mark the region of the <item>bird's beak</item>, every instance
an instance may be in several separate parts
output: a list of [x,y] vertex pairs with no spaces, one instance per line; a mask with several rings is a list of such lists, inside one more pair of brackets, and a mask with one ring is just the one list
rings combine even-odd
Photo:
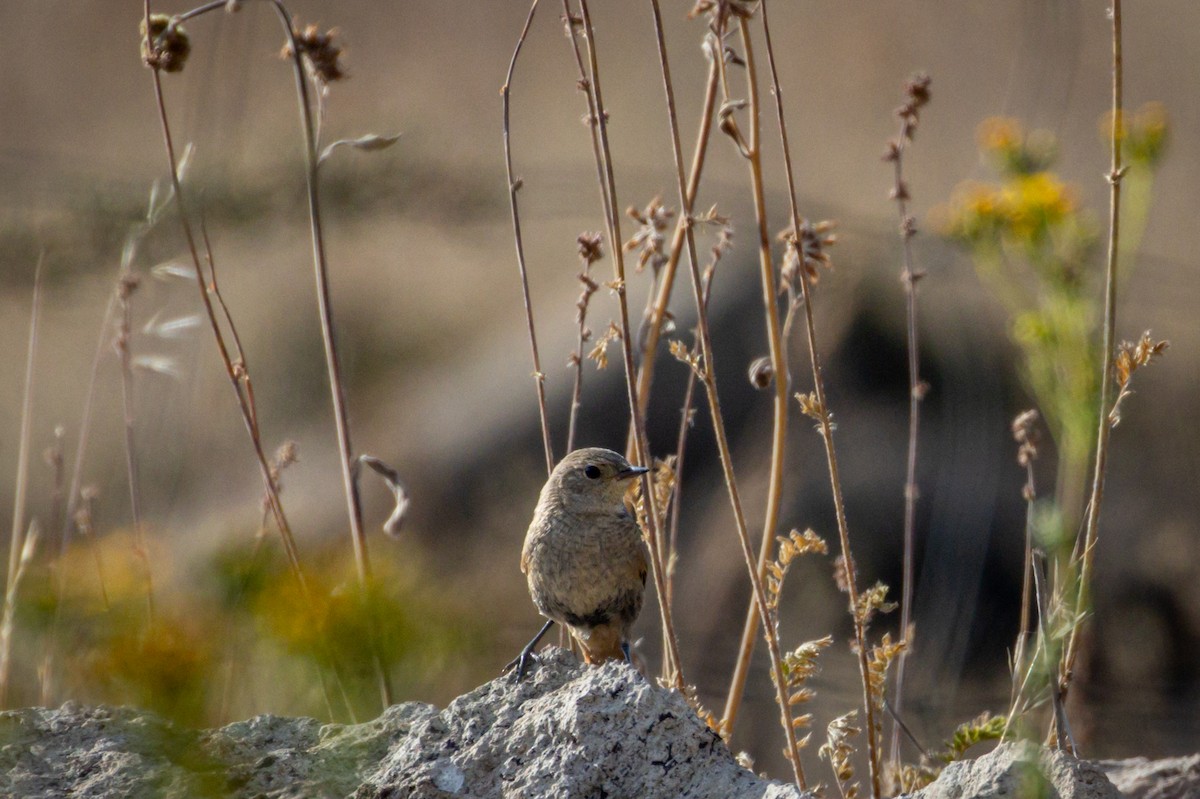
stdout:
[[647,467],[637,467],[631,466],[630,468],[619,471],[614,476],[619,480],[625,480],[639,476],[650,471]]

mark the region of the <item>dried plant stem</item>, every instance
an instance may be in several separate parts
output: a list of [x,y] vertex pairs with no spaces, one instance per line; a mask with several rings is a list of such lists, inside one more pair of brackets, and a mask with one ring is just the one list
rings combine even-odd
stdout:
[[[816,399],[821,410],[819,426],[826,453],[838,527],[841,552],[846,566],[846,583],[854,625],[854,632],[863,691],[869,765],[873,798],[881,796],[881,779],[874,706],[868,681],[868,650],[864,625],[857,612],[858,602],[857,576],[851,549],[842,488],[833,436],[832,415],[828,408],[816,339],[809,281],[801,277],[799,281],[803,296],[806,338],[808,345]],[[800,251],[798,241],[801,225],[797,204],[794,176],[783,108],[783,99],[775,62],[767,13],[767,3],[763,0],[760,4],[766,46],[771,73],[789,196],[792,224],[797,237],[792,246],[796,247],[795,255],[803,265],[804,254]]]
[[23,537],[21,550],[11,581],[6,588],[3,604],[3,613],[0,619],[0,707],[8,707],[8,694],[11,663],[11,651],[12,641],[15,631],[15,619],[16,603],[20,585],[35,552],[39,535],[39,530],[36,519],[33,519]]
[[[574,374],[566,448],[567,453],[574,451],[579,414],[582,402],[584,346],[590,335],[586,325],[587,313],[591,297],[598,289],[598,285],[590,278],[590,269],[592,262],[600,257],[598,246],[599,242],[598,234],[592,241],[590,234],[584,233],[579,236],[581,268],[578,278],[582,286],[580,296],[576,304],[578,328],[577,339],[577,347],[570,359]],[[560,634],[565,634],[565,630],[560,627]]]
[[[744,20],[738,20],[746,64],[749,101],[749,138],[744,154],[749,166],[758,231],[758,240],[761,285],[774,387],[772,441],[767,503],[765,508],[763,530],[757,564],[759,579],[765,579],[767,565],[774,547],[780,508],[787,432],[789,380],[776,297],[776,276],[771,253],[771,239],[768,226],[761,152],[761,133],[757,70],[749,30]],[[740,706],[757,636],[758,617],[752,600],[745,620],[738,658],[727,697],[724,720],[728,730],[732,732]]]
[[318,307],[338,443],[340,466],[354,552],[362,606],[367,621],[378,686],[384,708],[393,703],[393,693],[388,666],[380,642],[379,622],[368,597],[373,581],[368,545],[363,525],[361,500],[354,474],[354,456],[351,441],[345,388],[336,337],[319,196],[317,124],[314,120],[301,48],[297,43],[291,15],[280,0],[271,0],[286,35],[293,65],[300,121],[305,143],[305,171],[314,274],[317,289]]
[[311,597],[299,560],[295,540],[270,474],[270,466],[262,444],[256,418],[242,384],[245,367],[243,363],[234,361],[232,357],[210,296],[197,243],[183,198],[173,137],[171,132],[159,71],[152,69],[156,101],[172,183],[173,196],[180,218],[181,227],[194,267],[198,290],[227,376],[234,391],[242,417],[253,446],[270,503],[273,518],[280,533],[286,556],[307,601]]
[[920,376],[917,289],[918,280],[924,275],[915,271],[911,240],[915,232],[914,222],[908,211],[908,192],[903,173],[903,157],[911,137],[910,118],[902,115],[892,154],[894,180],[892,194],[897,206],[904,264],[901,276],[906,298],[907,360],[909,383],[909,419],[904,497],[902,574],[900,631],[910,645],[902,650],[897,658],[892,701],[893,714],[891,724],[890,759],[895,768],[900,765],[900,719],[903,714],[903,701],[906,667],[911,649],[916,537],[915,518],[919,489],[916,476],[921,404],[927,389]]
[[[1039,647],[1045,652],[1049,652],[1051,640],[1047,629],[1048,625],[1049,601],[1043,566],[1045,559],[1044,553],[1037,551],[1033,567],[1033,581],[1038,613]],[[1070,754],[1075,755],[1076,751],[1070,732],[1064,705],[1065,691],[1061,682],[1051,679],[1049,686],[1050,699],[1053,715],[1054,745],[1060,748],[1065,748]]]
[[524,305],[533,363],[533,370],[546,463],[548,473],[552,472],[555,462],[550,434],[544,384],[545,376],[541,368],[524,249],[517,194],[523,183],[514,174],[511,144],[510,111],[510,100],[511,86],[518,58],[529,31],[540,0],[533,0],[509,64],[505,82],[501,90],[503,110],[503,135],[506,169],[517,260],[522,287]]
[[[28,460],[32,431],[35,367],[42,296],[42,272],[45,254],[39,256],[35,271],[26,359],[14,494],[13,515],[5,585],[4,618],[6,623],[11,617],[20,572],[22,568],[26,534],[25,517],[27,500]],[[0,642],[0,707],[8,707],[9,674],[11,650],[11,625],[4,624],[6,634]]]
[[[662,556],[667,568],[667,599],[673,608],[675,563],[677,555],[677,537],[682,495],[682,475],[688,434],[692,427],[693,410],[696,376],[694,370],[689,370],[684,399],[680,414],[680,423],[678,432],[674,466],[675,472],[675,482],[668,512],[669,535],[667,539],[665,551]],[[704,301],[707,305],[708,295],[706,286]]]
[[[42,667],[43,683],[43,704],[50,704],[53,696],[53,671],[66,584],[66,575],[63,566],[72,531],[77,525],[77,515],[81,501],[83,466],[90,439],[92,412],[100,366],[110,342],[108,334],[117,305],[116,297],[114,292],[107,303],[94,351],[85,394],[70,481],[67,487],[56,556],[58,567],[55,574],[55,610]],[[93,547],[105,609],[109,606],[98,549]]]
[[[617,297],[621,324],[621,344],[628,404],[635,441],[636,459],[639,464],[653,465],[637,395],[636,372],[632,351],[632,334],[628,307],[620,223],[617,211],[617,194],[607,129],[607,114],[604,106],[594,32],[587,0],[580,0],[579,6],[586,35],[588,62],[588,88],[589,106],[598,129],[600,162],[598,166],[603,175],[602,190],[606,197],[606,222],[615,278],[611,285]],[[647,509],[646,519],[651,568],[662,619],[665,641],[664,676],[675,688],[682,689],[685,683],[671,609],[666,597],[665,580],[665,565],[660,558],[659,541],[663,517],[659,515],[651,471],[642,477],[642,490]]]
[[[256,428],[258,427],[257,407],[250,368],[245,350],[242,343],[238,329],[222,293],[217,276],[216,264],[206,225],[202,217],[200,227],[209,274],[208,288],[216,300],[229,331],[235,356],[235,363],[239,365],[242,371],[241,378],[251,419]],[[270,511],[268,501],[260,526],[265,529]]]
[[579,412],[582,405],[583,351],[587,333],[585,311],[581,310],[579,321],[578,347],[572,358],[574,374],[566,447],[566,452],[571,453],[575,448],[575,439],[578,423]]
[[[306,607],[311,611],[315,604],[300,562],[294,537],[271,473],[270,463],[264,450],[252,397],[245,389],[246,368],[244,362],[233,359],[215,310],[206,280],[196,239],[184,200],[173,136],[171,132],[159,70],[151,68],[158,115],[171,179],[172,191],[185,241],[193,264],[198,289],[223,367],[233,389],[242,418],[255,453],[271,513],[280,537],[292,574],[296,580]],[[179,19],[224,7],[223,1],[209,4],[183,15]],[[332,706],[328,686],[323,678],[322,685],[328,706]],[[82,459],[82,450],[78,456],[75,484],[78,477],[78,465]],[[148,30],[149,0],[145,5]],[[347,711],[353,716],[353,711],[347,702]]]
[[137,279],[128,269],[128,264],[118,280],[117,293],[120,309],[119,324],[115,345],[120,360],[126,470],[130,497],[130,505],[134,537],[134,553],[142,568],[146,594],[147,623],[154,624],[153,584],[141,510],[140,476],[135,444],[135,416],[133,404],[133,375],[131,355],[131,335],[132,331],[130,297],[136,289]]
[[[645,414],[649,403],[658,351],[658,347],[687,233],[694,221],[682,210],[674,233],[667,259],[662,268],[647,327],[638,376],[638,394],[641,412]],[[721,46],[717,44],[710,63],[704,100],[685,192],[688,209],[693,207],[698,191],[711,135],[719,78],[718,60]]]
[[[1107,176],[1110,187],[1110,206],[1101,374],[1096,450],[1091,495],[1087,510],[1082,549],[1080,555],[1079,585],[1075,605],[1075,617],[1085,611],[1090,601],[1090,588],[1100,512],[1105,485],[1106,466],[1111,426],[1109,410],[1112,388],[1115,339],[1120,221],[1121,180],[1125,170],[1122,162],[1121,135],[1123,104],[1122,18],[1121,0],[1113,0],[1110,11],[1112,39],[1112,88],[1111,169]],[[1078,652],[1083,622],[1079,621],[1072,628],[1059,670],[1059,681],[1064,699],[1068,690]],[[1059,725],[1056,736],[1061,740],[1063,729]]]
[[1026,481],[1023,491],[1026,504],[1024,567],[1019,622],[1019,629],[1013,657],[1013,682],[1010,698],[1010,709],[1005,727],[1005,735],[1018,715],[1018,703],[1023,692],[1025,681],[1019,678],[1026,670],[1026,650],[1031,633],[1031,622],[1034,560],[1033,539],[1036,487],[1032,458],[1025,463],[1026,473]]
[[[777,631],[768,606],[760,569],[755,560],[733,469],[731,455],[716,387],[711,334],[708,323],[706,291],[699,270],[692,220],[692,207],[685,183],[677,113],[658,0],[651,0],[676,166],[678,192],[682,210],[681,219],[686,221],[685,232],[702,355],[701,376],[706,392],[726,484],[735,518],[739,540],[752,585],[753,603],[762,624],[770,655],[772,675],[787,745],[788,758],[791,762],[796,783],[803,789],[806,784],[788,698]],[[719,44],[713,58],[720,60]],[[773,277],[770,295],[773,303]],[[748,53],[747,62],[753,63]]]

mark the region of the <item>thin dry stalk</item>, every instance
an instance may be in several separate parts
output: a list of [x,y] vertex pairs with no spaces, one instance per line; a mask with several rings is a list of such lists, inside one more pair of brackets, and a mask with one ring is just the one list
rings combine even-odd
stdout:
[[[1060,681],[1050,680],[1049,691],[1053,714],[1054,745],[1067,751],[1074,756],[1076,751],[1065,712],[1065,689]],[[1048,624],[1049,602],[1045,576],[1043,573],[1044,553],[1037,551],[1034,560],[1033,577],[1034,589],[1038,612],[1039,647],[1046,652],[1050,651],[1050,635],[1047,629]]]
[[1013,436],[1018,443],[1018,464],[1026,471],[1026,481],[1021,492],[1026,504],[1024,569],[1019,620],[1020,625],[1013,655],[1013,681],[1010,700],[1010,711],[1005,726],[1006,732],[1015,718],[1022,684],[1019,676],[1026,670],[1026,650],[1032,630],[1033,548],[1036,490],[1034,463],[1038,455],[1037,445],[1038,433],[1036,426],[1038,415],[1037,410],[1027,410],[1017,416],[1012,425]]
[[54,443],[43,452],[43,460],[52,471],[52,488],[50,500],[50,511],[49,522],[46,526],[48,530],[53,531],[60,529],[64,510],[66,486],[65,471],[65,443],[66,427],[59,423],[54,430]]
[[[291,15],[280,0],[271,0],[285,32],[293,65],[300,121],[305,143],[305,171],[314,274],[317,290],[318,306],[338,442],[340,466],[354,552],[362,607],[367,623],[381,701],[385,708],[393,703],[393,692],[388,666],[380,644],[379,622],[368,599],[373,580],[368,546],[364,529],[361,500],[354,474],[355,457],[351,443],[345,386],[336,338],[319,194],[319,156],[318,125],[314,119],[305,66],[304,50],[299,46]],[[314,65],[310,77],[320,94],[324,82]]]
[[[254,425],[258,427],[257,409],[251,373],[247,356],[240,337],[240,333],[222,293],[218,279],[216,264],[206,224],[202,215],[200,222],[200,227],[207,266],[209,271],[208,290],[216,300],[229,331],[235,359],[234,363],[241,369],[241,386],[245,393],[249,412]],[[261,527],[266,527],[265,514]]]
[[902,716],[905,672],[911,645],[912,610],[915,576],[915,514],[919,491],[916,478],[920,409],[927,387],[920,377],[917,300],[917,283],[925,274],[915,269],[911,241],[916,232],[915,220],[909,213],[908,203],[910,196],[903,172],[904,155],[917,127],[919,110],[929,99],[929,77],[918,74],[905,85],[906,103],[898,110],[899,128],[897,135],[889,144],[884,159],[893,165],[893,185],[891,196],[897,206],[904,264],[901,276],[906,298],[907,360],[909,379],[909,423],[904,492],[902,591],[900,628],[908,638],[909,647],[900,652],[896,666],[891,729],[890,760],[897,769],[900,763],[900,727],[898,719]]
[[11,655],[12,641],[15,630],[15,614],[17,597],[21,582],[34,555],[39,537],[38,526],[36,520],[31,521],[28,529],[23,537],[22,545],[12,578],[6,588],[3,606],[3,613],[0,619],[0,707],[8,707],[8,695],[11,664]]
[[[156,100],[172,182],[172,191],[186,243],[194,266],[197,285],[225,372],[234,390],[242,417],[256,454],[265,487],[271,499],[271,509],[291,568],[307,598],[308,594],[307,582],[300,565],[294,537],[280,501],[270,479],[270,465],[264,450],[256,420],[257,416],[244,392],[242,382],[245,371],[243,363],[234,361],[232,357],[210,296],[196,240],[183,198],[174,141],[168,119],[159,71],[152,69]],[[180,17],[194,16],[199,10]],[[215,7],[223,7],[223,3],[216,3]]]
[[[757,69],[749,29],[744,18],[739,18],[739,24],[746,68],[749,109],[749,138],[741,149],[749,167],[759,239],[760,278],[774,388],[770,469],[762,536],[757,563],[758,578],[764,579],[774,546],[782,495],[782,485],[787,432],[789,379],[776,296],[776,276],[771,253],[771,243],[765,199],[765,184],[762,167],[760,111]],[[727,697],[724,720],[730,733],[736,721],[757,636],[757,615],[751,600],[744,625],[738,658]],[[734,124],[732,115],[727,122]]]
[[[16,589],[23,563],[23,554],[26,543],[25,515],[27,502],[28,461],[32,430],[35,381],[35,366],[38,341],[38,330],[42,297],[42,272],[45,254],[39,256],[35,271],[22,402],[22,410],[18,446],[18,458],[14,490],[14,502],[9,555],[6,574],[4,620],[9,622],[16,595]],[[11,645],[11,625],[6,623],[3,639],[0,643],[0,707],[7,707]]]
[[[636,461],[640,464],[652,464],[644,423],[638,400],[635,368],[632,352],[632,339],[626,290],[625,274],[619,217],[616,212],[617,195],[607,128],[607,114],[603,101],[594,33],[587,0],[580,0],[579,6],[586,35],[589,68],[588,72],[589,106],[598,127],[603,176],[602,189],[607,196],[606,211],[609,243],[614,267],[614,280],[611,285],[617,297],[621,323],[621,346],[625,372],[627,396],[636,448]],[[670,684],[681,690],[686,685],[682,668],[670,605],[667,601],[665,585],[665,565],[660,558],[659,541],[662,518],[657,508],[658,500],[648,472],[642,479],[642,493],[647,505],[647,536],[651,553],[650,563],[664,629],[666,677]]]
[[[71,531],[75,524],[75,517],[81,497],[83,466],[90,439],[92,412],[100,366],[110,341],[108,334],[117,305],[115,294],[110,297],[101,325],[91,365],[85,395],[70,482],[66,494],[66,506],[61,523],[58,558],[61,563],[65,555]],[[56,590],[57,604],[61,604],[63,589],[61,572]]]
[[[1076,614],[1085,610],[1090,601],[1090,587],[1100,512],[1103,498],[1111,423],[1109,417],[1110,396],[1112,391],[1115,340],[1120,222],[1121,181],[1125,171],[1122,161],[1121,134],[1123,103],[1122,15],[1121,0],[1112,0],[1110,11],[1112,44],[1111,133],[1111,167],[1107,177],[1110,187],[1110,206],[1101,374],[1097,438],[1092,488],[1087,510],[1082,549],[1078,592],[1075,604]],[[1082,620],[1072,628],[1059,670],[1059,680],[1064,697],[1069,687],[1081,637]],[[1061,741],[1062,727],[1058,726],[1056,737]]]
[[523,242],[517,194],[524,182],[514,175],[512,155],[510,122],[511,86],[517,61],[529,31],[540,0],[533,0],[509,64],[505,82],[501,90],[503,110],[503,136],[506,168],[517,260],[522,287],[524,306],[533,362],[533,375],[536,391],[547,472],[552,472],[555,462],[550,434],[544,384],[545,376],[541,368]]
[[[859,603],[843,494],[833,436],[832,414],[828,408],[816,339],[809,281],[802,278],[799,282],[803,293],[805,328],[813,377],[815,398],[819,411],[820,432],[825,447],[837,521],[842,558],[847,565],[846,585],[854,622],[854,630],[863,691],[872,795],[876,799],[881,795],[881,779],[874,709],[869,684],[868,651],[864,626],[854,612]],[[760,4],[766,46],[771,73],[787,181],[793,229],[796,235],[791,245],[800,264],[805,263],[799,240],[801,221],[797,206],[794,176],[783,108],[783,100],[773,50],[766,4],[764,0]]]
[[139,280],[125,263],[116,289],[120,312],[117,335],[114,344],[120,360],[125,456],[132,523],[134,531],[134,553],[142,568],[146,594],[147,624],[153,624],[154,616],[153,582],[141,511],[140,477],[135,438],[135,417],[133,405],[133,376],[131,350],[132,317],[130,299],[137,288]]
[[[206,283],[202,261],[184,200],[177,156],[166,107],[160,70],[149,63],[155,94],[156,106],[171,178],[172,195],[178,212],[181,227],[195,272],[196,283],[223,367],[233,389],[241,416],[254,450],[272,514],[292,573],[297,582],[306,606],[311,612],[315,606],[299,558],[295,539],[271,474],[271,467],[264,449],[252,398],[244,389],[243,382],[246,376],[245,364],[232,358]],[[177,18],[177,22],[224,7],[224,2],[213,2],[197,8]],[[145,0],[146,27],[149,31],[150,3]],[[328,687],[322,679],[327,705],[332,706]],[[152,52],[153,45],[147,36],[147,52]],[[347,710],[353,717],[353,711],[347,702]]]
[[602,258],[600,234],[584,232],[578,238],[581,269],[578,278],[582,286],[579,298],[576,303],[578,331],[577,347],[569,359],[569,365],[574,369],[574,377],[568,429],[566,451],[571,453],[575,448],[575,440],[579,413],[582,401],[584,346],[591,334],[586,325],[587,312],[592,295],[598,290],[599,286],[590,276],[591,265]]
[[[678,524],[681,513],[682,491],[682,476],[688,435],[694,426],[694,398],[697,379],[696,369],[689,368],[684,400],[681,410],[674,465],[675,473],[675,482],[671,500],[671,506],[668,510],[670,530],[664,560],[667,565],[667,597],[673,608],[674,592],[674,577],[678,554],[677,544]],[[712,280],[715,268],[715,262],[705,271],[702,282],[702,301],[707,308],[710,297]],[[699,349],[699,333],[697,329],[696,334],[697,343],[690,355],[698,360],[701,356]]]
[[[705,388],[725,480],[735,518],[739,540],[752,586],[753,598],[768,646],[781,723],[785,733],[788,757],[791,762],[796,783],[803,789],[806,784],[787,693],[777,632],[764,590],[762,573],[755,560],[733,468],[731,455],[716,387],[711,334],[708,322],[705,285],[700,276],[692,220],[692,209],[684,179],[683,164],[673,82],[671,78],[658,0],[651,0],[676,166],[677,185],[682,209],[681,218],[687,221],[685,233],[702,356],[698,369]],[[718,44],[714,56],[721,59],[718,31]]]
[[[642,414],[646,412],[649,402],[660,341],[680,258],[683,251],[687,230],[695,221],[682,211],[672,239],[666,262],[663,266],[649,316],[643,343],[638,378],[638,394]],[[721,57],[719,44],[710,50],[710,64],[703,104],[686,187],[687,208],[693,208],[698,191],[711,135],[719,78],[717,59]]]

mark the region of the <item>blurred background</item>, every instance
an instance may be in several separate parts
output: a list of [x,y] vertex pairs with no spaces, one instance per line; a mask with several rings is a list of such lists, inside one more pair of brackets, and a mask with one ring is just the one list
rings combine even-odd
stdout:
[[[26,518],[43,530],[17,597],[10,706],[78,700],[149,704],[188,724],[215,725],[262,712],[331,716],[321,688],[336,682],[347,697],[333,717],[367,719],[379,711],[361,626],[350,605],[353,570],[311,272],[301,140],[280,23],[263,3],[189,22],[192,52],[183,73],[163,76],[175,141],[194,145],[187,189],[195,218],[204,217],[224,293],[246,348],[267,450],[295,441],[299,460],[283,472],[283,497],[315,595],[304,611],[272,531],[262,532],[262,482],[195,290],[168,267],[189,262],[174,210],[137,243],[132,334],[134,438],[156,619],[145,625],[144,588],[133,550],[119,364],[104,319],[131,232],[145,216],[152,185],[168,175],[150,77],[138,58],[139,3],[6,0],[0,18],[9,35],[0,63],[0,508],[13,507],[34,266],[44,252],[44,293],[36,359]],[[904,163],[919,229],[921,372],[930,385],[920,435],[915,649],[909,664],[905,722],[930,749],[981,710],[1005,711],[1021,587],[1025,509],[1009,422],[1035,401],[1008,309],[976,269],[980,245],[942,236],[965,213],[963,181],[1003,185],[992,157],[1006,145],[976,135],[985,118],[1017,118],[1036,149],[1057,140],[1051,163],[1073,220],[1102,237],[1107,211],[1108,150],[1100,129],[1109,101],[1109,34],[1104,5],[1076,0],[879,4],[815,1],[770,7],[803,214],[838,221],[833,271],[822,274],[814,305],[861,583],[883,580],[899,593],[908,401],[901,260],[890,165],[880,161],[909,74],[928,71],[933,95]],[[401,132],[399,143],[382,153],[340,151],[321,168],[328,248],[354,444],[399,469],[413,502],[399,541],[379,534],[390,496],[369,476],[362,491],[397,699],[442,703],[494,676],[540,626],[517,561],[545,470],[507,198],[498,92],[528,8],[523,2],[293,0],[297,20],[337,29],[349,78],[330,86],[324,140]],[[1170,136],[1140,208],[1149,211],[1121,291],[1117,337],[1134,340],[1147,328],[1173,344],[1165,360],[1139,375],[1112,444],[1095,579],[1095,614],[1073,700],[1075,732],[1088,757],[1190,753],[1200,746],[1200,591],[1197,279],[1200,108],[1194,99],[1200,8],[1189,0],[1159,0],[1126,9],[1126,106],[1162,103]],[[603,228],[584,107],[559,4],[546,0],[536,17],[513,84],[513,156],[556,455],[563,455],[571,391],[578,234]],[[746,166],[725,136],[714,137],[697,205],[731,217],[735,245],[717,269],[713,298],[718,381],[751,530],[760,530],[769,455],[771,397],[748,384],[746,367],[766,350]],[[684,463],[676,607],[684,670],[708,707],[722,707],[750,592],[702,403]],[[675,205],[674,172],[648,3],[611,0],[593,4],[620,206]],[[860,705],[848,617],[828,557],[795,566],[781,608],[784,647],[831,633],[837,638],[812,686],[818,739],[830,719]],[[809,419],[791,416],[781,533],[808,527],[837,539],[823,452]],[[690,149],[704,92],[703,21],[687,19],[691,2],[663,2],[685,146]],[[579,443],[622,448],[628,419],[619,356],[606,371],[586,363]],[[760,646],[733,744],[778,777],[785,774],[765,655]],[[71,473],[96,349],[101,352],[83,473],[91,516],[60,550],[61,505],[51,453],[58,446]],[[686,367],[660,357],[647,430],[656,457],[674,452]],[[773,111],[763,115],[772,231],[788,223]],[[638,652],[655,665],[661,648],[656,604],[648,597]],[[1102,245],[1079,256],[1080,286],[1097,299]],[[617,314],[611,295],[600,290],[587,317],[597,336]],[[690,343],[690,287],[675,291],[676,337]],[[1036,468],[1043,493],[1052,494],[1058,456],[1048,440]],[[810,391],[806,346],[791,341],[796,389]],[[650,273],[630,277],[631,309],[643,307]],[[315,612],[331,635],[317,643],[304,615]],[[188,4],[156,1],[155,11],[179,14]],[[897,627],[883,616],[872,634]]]

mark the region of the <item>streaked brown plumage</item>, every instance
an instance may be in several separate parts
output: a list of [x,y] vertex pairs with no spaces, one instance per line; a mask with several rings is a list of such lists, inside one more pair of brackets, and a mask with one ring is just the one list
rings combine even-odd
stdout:
[[[585,448],[569,453],[555,468],[543,488],[524,543],[521,562],[534,603],[546,619],[564,624],[580,644],[587,662],[595,663],[611,659],[627,659],[629,632],[642,607],[647,568],[646,553],[640,529],[623,500],[631,480],[647,470],[633,466],[620,454],[603,448]],[[539,634],[520,657],[519,677]]]

